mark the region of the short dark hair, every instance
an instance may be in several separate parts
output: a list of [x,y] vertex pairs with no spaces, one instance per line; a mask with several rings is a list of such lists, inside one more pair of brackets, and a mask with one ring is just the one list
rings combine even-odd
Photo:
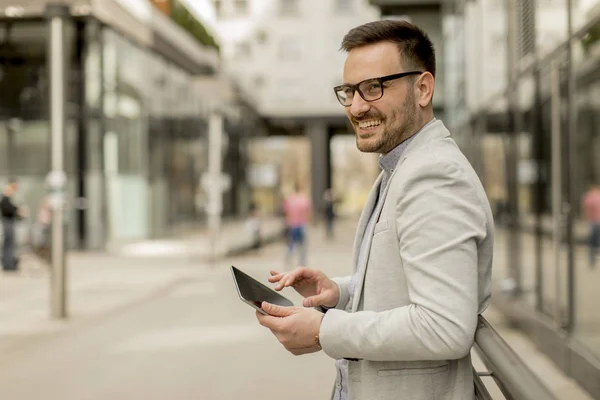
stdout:
[[434,46],[426,33],[416,26],[406,21],[392,20],[379,20],[373,22],[367,23],[354,28],[347,33],[343,39],[341,49],[349,52],[353,49],[360,47],[385,41],[393,43],[397,45],[404,66],[411,69],[414,68],[429,72],[435,77],[436,67]]

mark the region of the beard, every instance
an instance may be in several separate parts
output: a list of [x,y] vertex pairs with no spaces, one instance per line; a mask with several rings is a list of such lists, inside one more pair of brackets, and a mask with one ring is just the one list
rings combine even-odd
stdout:
[[356,142],[357,147],[361,152],[385,154],[392,150],[411,135],[414,134],[417,122],[417,116],[414,93],[406,97],[403,103],[400,107],[394,109],[389,117],[385,117],[378,113],[369,113],[358,119],[352,121],[356,126],[360,120],[377,119],[381,119],[383,130],[375,135],[366,139],[359,138],[358,130],[355,126]]

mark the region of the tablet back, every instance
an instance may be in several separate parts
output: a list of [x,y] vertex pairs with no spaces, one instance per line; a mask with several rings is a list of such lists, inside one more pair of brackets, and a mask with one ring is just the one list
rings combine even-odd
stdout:
[[233,266],[231,268],[238,292],[241,298],[259,306],[261,302],[265,301],[269,303],[284,306],[293,306],[294,304],[288,299],[266,286],[256,280]]

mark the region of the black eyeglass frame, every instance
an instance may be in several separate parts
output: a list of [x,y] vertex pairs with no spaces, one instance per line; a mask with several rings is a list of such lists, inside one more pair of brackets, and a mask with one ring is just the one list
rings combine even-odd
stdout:
[[[412,75],[423,74],[423,71],[411,71],[407,72],[400,73],[374,78],[370,78],[357,83],[353,85],[347,84],[336,86],[333,89],[336,97],[342,106],[347,107],[351,106],[353,103],[347,104],[343,104],[339,96],[338,97],[338,92],[343,88],[348,88],[352,89],[352,99],[354,98],[354,94],[358,92],[362,99],[367,102],[371,102],[376,101],[382,98],[384,93],[384,88],[383,83],[388,81],[402,78],[408,76]],[[370,100],[366,99],[359,87],[362,84],[370,81],[374,81],[378,82],[381,86],[381,95],[377,98]]]

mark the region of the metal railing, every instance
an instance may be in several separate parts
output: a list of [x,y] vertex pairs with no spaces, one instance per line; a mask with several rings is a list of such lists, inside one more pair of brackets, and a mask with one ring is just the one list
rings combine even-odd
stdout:
[[488,370],[487,372],[474,372],[475,389],[478,400],[492,400],[492,397],[486,388],[481,378],[483,376],[491,376],[507,400],[559,400],[539,379],[482,316],[479,316],[479,322],[475,337],[475,349]]

